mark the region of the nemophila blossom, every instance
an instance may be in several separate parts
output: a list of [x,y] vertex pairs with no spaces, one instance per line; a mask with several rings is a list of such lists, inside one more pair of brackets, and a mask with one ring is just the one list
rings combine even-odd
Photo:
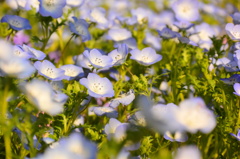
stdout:
[[33,55],[31,58],[38,60],[43,60],[46,56],[46,54],[39,50],[37,50],[29,46],[25,45],[22,46],[22,47],[25,52],[29,52],[28,53]]
[[126,29],[122,28],[113,28],[108,31],[108,36],[113,40],[119,42],[117,41],[122,41],[127,39],[131,37],[132,37],[132,36],[131,32]]
[[75,57],[74,55],[73,60],[77,66],[82,66],[80,67],[86,68],[90,70],[94,68],[93,67],[91,63],[90,62],[87,57],[86,57],[82,54],[76,56]]
[[0,60],[6,60],[11,59],[14,54],[13,51],[13,46],[7,41],[0,38],[0,49],[1,47],[0,52]]
[[168,140],[172,142],[176,142],[174,141],[179,142],[186,142],[188,139],[188,137],[186,133],[185,132],[177,131],[172,135],[173,134],[169,131],[168,131],[164,133],[164,137],[167,141]]
[[221,78],[220,80],[224,82],[226,84],[232,85],[236,83],[240,83],[240,74],[235,74],[230,77],[228,78]]
[[109,123],[105,125],[104,131],[107,135],[108,140],[109,139],[113,138],[115,132],[117,127],[121,125],[122,123],[116,119],[115,118],[111,118],[109,121]]
[[75,22],[70,22],[69,25],[70,30],[75,34],[81,36],[82,40],[82,42],[83,42],[87,41],[91,39],[91,36],[88,30],[89,24],[83,19],[77,19],[76,17],[72,17],[74,21]]
[[84,78],[80,79],[80,84],[84,85],[88,90],[89,95],[96,98],[105,97],[112,97],[114,96],[114,92],[112,84],[106,77],[102,78],[98,75],[93,73],[89,73],[87,78]]
[[201,154],[199,150],[196,146],[192,145],[188,145],[190,146],[184,146],[179,148],[174,158],[175,159],[202,159]]
[[199,98],[192,98],[182,101],[179,105],[179,110],[176,114],[176,115],[178,122],[185,126],[185,130],[192,133],[196,133],[199,130],[204,133],[209,133],[215,128],[216,124],[216,119],[214,113],[206,107],[205,103],[204,103],[203,99]]
[[187,21],[177,21],[173,23],[173,24],[181,30],[187,30],[194,26],[194,24]]
[[62,112],[63,110],[63,105],[64,105],[63,101],[58,102],[56,99],[57,98],[53,95],[55,94],[50,84],[44,81],[43,81],[35,79],[27,83],[26,82],[21,84],[20,86],[23,91],[26,95],[29,100],[41,111],[43,111],[51,115],[56,115]]
[[110,77],[117,81],[121,79],[121,80],[125,81],[129,81],[131,79],[129,78],[131,77],[127,76],[122,77],[117,70],[111,70],[110,74],[109,75]]
[[236,26],[236,24],[240,24],[240,12],[236,12],[232,15],[231,16],[233,20],[233,22]]
[[36,9],[36,12],[38,12],[39,8],[39,4],[40,4],[39,0],[16,0],[20,9],[27,10],[27,11],[32,9],[32,8]]
[[142,126],[146,126],[146,121],[144,116],[142,112],[140,111],[135,112],[132,116],[129,116],[131,117],[127,120],[132,124]]
[[106,13],[105,9],[100,7],[95,7],[97,8],[93,8],[90,13],[90,16],[92,20],[93,21],[97,23],[99,28],[100,28],[104,29],[108,27],[108,21],[106,17]]
[[164,39],[170,39],[174,38],[178,36],[178,33],[173,31],[170,29],[166,27],[161,30],[157,30],[160,37],[162,37]]
[[130,104],[135,99],[134,90],[130,89],[132,90],[129,90],[129,92],[122,94],[117,98],[116,98],[112,100],[111,99],[110,106],[111,107],[115,108],[119,106],[120,102],[122,105],[126,105],[125,106]]
[[128,53],[128,48],[126,44],[122,43],[123,44],[119,44],[117,49],[114,50],[109,53],[108,56],[110,56],[113,60],[112,59],[112,64],[113,66],[117,66],[123,64],[125,61],[127,57]]
[[22,47],[18,45],[14,45],[16,46],[13,46],[13,50],[14,54],[15,55],[21,58],[28,59],[32,58],[33,56],[34,55],[28,52],[24,51]]
[[45,60],[41,62],[40,61],[36,61],[34,64],[34,66],[38,71],[39,74],[51,80],[56,81],[62,80],[64,76],[64,73],[65,71],[61,69],[55,67],[50,61],[46,60]]
[[84,4],[85,0],[66,0],[67,5],[73,7],[79,7]]
[[199,4],[197,0],[179,0],[175,1],[172,5],[172,8],[174,12],[177,19],[177,20],[182,21],[182,20],[187,21],[194,21],[198,20],[200,16],[199,13]]
[[240,129],[239,129],[236,135],[232,133],[230,133],[230,135],[237,139],[239,142],[240,140]]
[[68,159],[92,159],[96,158],[96,156],[97,148],[95,144],[87,140],[82,134],[78,133],[71,133],[69,137],[63,138],[54,146],[47,148],[43,155],[41,154],[34,158],[39,159],[51,159],[55,158]]
[[92,110],[96,115],[101,116],[107,116],[109,118],[116,118],[118,117],[118,113],[114,108],[106,106],[102,106],[104,107],[93,107]]
[[144,43],[148,44],[153,48],[159,51],[160,50],[162,46],[161,45],[161,39],[160,38],[155,36],[148,32],[147,34],[146,32],[146,36],[144,40]]
[[141,51],[137,49],[132,50],[130,51],[131,57],[129,58],[135,60],[139,63],[145,66],[148,66],[160,61],[162,58],[162,56],[156,53],[156,51],[150,47],[146,47],[148,48],[145,48]]
[[232,40],[236,40],[239,41],[240,39],[240,25],[235,25],[232,23],[227,23],[227,26],[226,24],[225,29],[227,33]]
[[138,8],[136,9],[132,9],[131,12],[132,16],[136,16],[137,18],[138,23],[141,24],[145,21],[146,23],[148,19],[149,21],[149,17],[150,19],[153,13],[152,10],[144,8]]
[[64,65],[59,68],[65,71],[64,74],[63,79],[70,80],[74,79],[74,78],[79,76],[79,77],[84,75],[83,69],[81,67],[74,65],[70,64],[68,65]]
[[240,83],[235,83],[233,86],[235,92],[233,92],[234,94],[240,96]]
[[39,13],[43,16],[45,17],[50,16],[53,18],[60,18],[62,16],[63,12],[63,8],[64,8],[66,4],[66,0],[39,0],[40,4]]
[[8,76],[20,78],[27,78],[31,76],[36,70],[35,69],[29,60],[23,58],[17,57],[12,57],[11,59],[5,60],[1,60],[0,63],[0,70],[5,74]]
[[26,19],[16,15],[6,15],[2,17],[1,22],[5,22],[9,24],[12,29],[19,31],[25,29],[23,30],[28,30],[32,28],[29,22],[30,21]]
[[91,51],[85,50],[83,53],[84,56],[88,59],[92,66],[98,69],[103,68],[107,68],[112,66],[112,60],[113,62],[112,58],[106,55],[102,55],[97,49],[92,49]]

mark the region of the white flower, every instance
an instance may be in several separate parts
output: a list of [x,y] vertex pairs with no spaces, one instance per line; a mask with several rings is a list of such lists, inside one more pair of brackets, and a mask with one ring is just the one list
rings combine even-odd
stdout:
[[156,53],[156,51],[150,47],[146,47],[148,48],[145,48],[141,51],[137,49],[132,50],[130,53],[132,56],[129,58],[135,60],[139,63],[143,65],[148,66],[153,64],[161,60],[162,58],[162,56]]
[[120,65],[125,62],[126,59],[128,54],[128,49],[127,45],[123,43],[124,44],[120,44],[118,47],[118,49],[116,49],[110,52],[108,55],[109,56],[113,59],[112,64],[112,65],[116,66]]
[[56,115],[62,112],[64,103],[66,100],[66,95],[61,97],[56,96],[50,84],[46,82],[39,80],[35,79],[30,82],[27,83],[23,83],[20,85],[22,89],[30,101],[31,102],[36,106],[37,106],[40,111],[43,111],[51,115]]
[[108,32],[109,37],[113,40],[116,41],[122,41],[127,39],[131,37],[132,37],[132,36],[131,32],[126,29],[121,29],[113,28],[115,29],[110,29]]
[[175,157],[173,158],[176,159],[201,159],[202,157],[201,158],[201,154],[200,152],[196,146],[190,145],[191,146],[186,146],[179,148]]
[[102,78],[98,75],[93,73],[89,73],[88,77],[80,79],[80,84],[84,85],[88,90],[89,95],[96,98],[105,97],[110,97],[114,96],[114,92],[112,84],[106,77],[104,78]]
[[70,64],[68,65],[64,65],[59,68],[65,71],[64,73],[65,77],[64,75],[63,79],[69,80],[73,79],[81,74],[82,75],[84,74],[83,69],[81,67],[74,65]]
[[212,131],[215,127],[216,125],[216,121],[215,116],[213,112],[207,108],[204,102],[201,98],[192,98],[182,101],[179,105],[179,110],[176,114],[178,122],[179,122],[183,125],[184,125],[186,130],[192,133],[196,133],[199,130],[203,132],[204,133],[208,133]]

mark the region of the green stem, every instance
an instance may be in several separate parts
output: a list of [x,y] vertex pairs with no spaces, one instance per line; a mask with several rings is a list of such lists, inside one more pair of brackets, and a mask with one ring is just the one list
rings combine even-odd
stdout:
[[66,44],[62,52],[61,60],[64,65],[65,61],[65,57],[64,54],[67,48],[67,47],[72,39],[74,36],[75,38],[75,34],[73,34],[69,39]]

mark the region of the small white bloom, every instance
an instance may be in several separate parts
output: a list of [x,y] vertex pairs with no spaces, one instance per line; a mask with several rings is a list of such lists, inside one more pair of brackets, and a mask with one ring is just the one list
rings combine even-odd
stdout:
[[108,32],[109,37],[113,40],[116,41],[121,41],[131,38],[129,37],[133,37],[132,36],[131,32],[126,29],[122,29],[112,28],[114,29],[110,29]]
[[197,147],[192,145],[188,146],[186,146],[179,148],[175,157],[173,158],[176,159],[202,159],[201,154]]

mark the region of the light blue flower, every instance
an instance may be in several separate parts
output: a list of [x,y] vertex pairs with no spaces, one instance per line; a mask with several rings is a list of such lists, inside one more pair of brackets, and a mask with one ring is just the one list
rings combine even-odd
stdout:
[[26,19],[16,15],[4,15],[6,16],[2,17],[1,22],[5,22],[9,24],[12,29],[19,31],[20,30],[24,30],[22,29],[28,30],[32,28],[29,22],[30,21]]
[[172,142],[176,142],[174,141],[179,142],[186,142],[188,139],[188,137],[186,133],[185,132],[177,131],[176,131],[173,136],[172,133],[169,131],[168,131],[164,133],[164,137],[167,141],[168,140]]
[[25,51],[23,49],[20,45],[15,45],[14,47],[13,45],[13,49],[14,55],[15,55],[21,58],[28,59],[32,58],[35,56],[33,54]]
[[240,74],[235,74],[230,77],[228,78],[221,78],[220,80],[224,82],[226,84],[232,85],[236,83],[240,83]]
[[81,35],[82,41],[83,42],[87,41],[91,39],[91,36],[88,30],[88,28],[89,24],[83,19],[77,19],[76,17],[72,17],[74,20],[74,22],[70,22],[69,25],[70,30],[75,34],[79,35],[80,37]]
[[199,4],[197,0],[178,0],[173,3],[172,8],[175,13],[176,18],[180,21],[182,20],[187,21],[195,21],[199,19],[199,16],[200,18],[198,7],[199,9]]
[[182,30],[187,30],[194,26],[194,24],[187,21],[177,21],[173,23],[175,26]]
[[123,64],[125,61],[127,57],[128,53],[128,48],[126,44],[123,43],[118,45],[118,49],[116,49],[110,52],[108,55],[109,56],[113,59],[112,64],[113,66],[117,66]]
[[46,54],[39,50],[37,50],[33,48],[26,45],[22,45],[24,46],[22,47],[24,51],[30,53],[28,54],[34,55],[30,58],[38,60],[43,60],[46,56]]
[[118,113],[115,109],[111,107],[104,106],[102,107],[93,107],[92,110],[96,115],[100,116],[104,116],[104,115],[108,117],[109,118],[116,118],[118,117]]
[[239,141],[240,141],[240,128],[237,133],[237,135],[236,135],[232,133],[229,134],[234,137]]
[[126,93],[120,95],[120,97],[116,98],[112,100],[111,99],[110,107],[116,108],[121,103],[122,105],[126,105],[125,106],[130,104],[135,99],[134,90],[130,89],[132,90],[128,90],[130,91]]
[[81,67],[74,65],[70,64],[68,65],[64,65],[59,68],[65,71],[63,79],[70,80],[74,79],[76,77],[85,75],[84,74],[83,69]]
[[166,28],[164,28],[160,31],[161,30],[157,30],[160,37],[164,38],[165,39],[170,39],[174,38],[178,36],[178,33],[171,30],[171,29],[164,27]]
[[34,63],[34,67],[37,69],[39,74],[53,81],[57,81],[62,80],[64,76],[64,72],[65,72],[64,70],[57,68],[49,61],[47,60],[42,61],[44,62],[37,61]]
[[111,37],[109,38],[115,41],[121,41],[131,38],[132,36],[131,32],[126,29],[122,28],[112,28],[114,29],[110,29],[108,32],[108,36]]
[[89,73],[88,77],[80,79],[80,84],[84,85],[88,90],[89,95],[96,98],[105,97],[112,97],[114,96],[114,92],[112,84],[106,77],[102,78],[98,75],[93,73]]
[[89,62],[93,65],[92,66],[99,69],[100,68],[107,68],[112,66],[112,61],[114,60],[110,57],[106,55],[102,55],[97,49],[93,49],[89,52],[90,51],[86,50],[83,52],[84,56],[88,58]]
[[148,66],[153,64],[161,60],[162,58],[162,56],[156,53],[156,51],[150,47],[146,47],[148,48],[145,48],[141,51],[137,49],[135,49],[130,52],[131,56],[130,59],[136,60],[139,63],[145,66]]
[[63,9],[66,5],[66,0],[39,0],[40,4],[39,13],[43,16],[45,17],[50,16],[53,18],[57,18],[61,17],[63,13]]
[[227,26],[226,24],[225,29],[227,33],[232,40],[235,40],[240,41],[240,25],[239,24],[235,25],[232,23],[227,23]]
[[240,83],[235,83],[233,86],[235,92],[233,93],[236,95],[240,96]]

